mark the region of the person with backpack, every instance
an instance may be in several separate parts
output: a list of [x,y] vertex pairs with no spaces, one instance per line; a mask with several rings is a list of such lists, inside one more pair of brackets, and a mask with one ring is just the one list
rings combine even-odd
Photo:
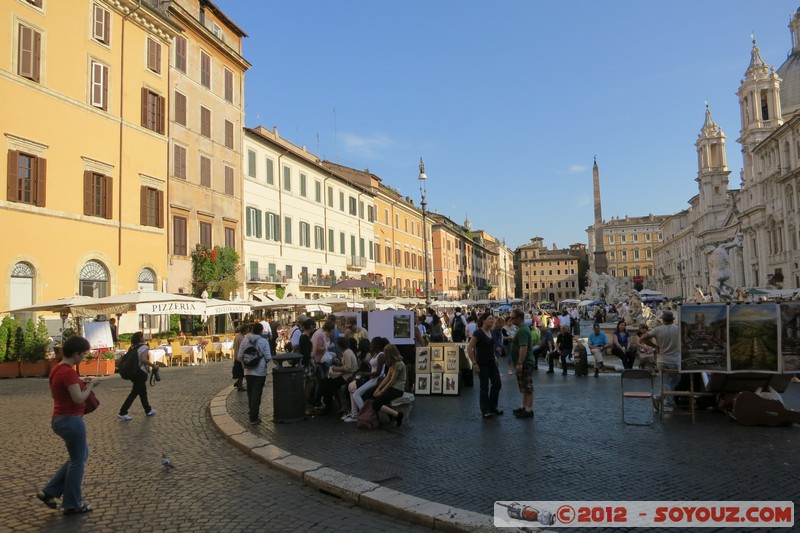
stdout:
[[466,342],[467,338],[467,334],[466,329],[467,325],[467,321],[461,311],[461,307],[456,307],[455,313],[450,326],[452,341],[455,342]]
[[251,326],[251,331],[242,342],[236,357],[243,364],[247,390],[249,413],[249,420],[251,425],[256,425],[262,423],[259,417],[261,400],[267,374],[267,362],[272,358],[268,341],[262,336],[263,328],[261,323],[256,322]]
[[139,397],[146,416],[152,416],[157,413],[149,404],[147,392],[147,383],[148,377],[147,368],[155,368],[154,364],[149,361],[149,347],[144,341],[144,336],[141,330],[132,335],[130,348],[120,361],[120,377],[132,381],[132,389],[119,411],[118,418],[123,421],[129,421],[134,418],[127,413],[135,399]]

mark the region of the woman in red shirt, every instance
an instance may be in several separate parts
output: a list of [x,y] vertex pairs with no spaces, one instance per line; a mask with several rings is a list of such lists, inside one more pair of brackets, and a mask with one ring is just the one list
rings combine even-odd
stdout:
[[64,440],[70,458],[62,465],[42,491],[37,493],[37,498],[54,510],[57,506],[56,498],[63,497],[62,504],[64,514],[88,513],[93,508],[82,500],[81,491],[85,462],[88,457],[85,427],[83,417],[86,399],[99,382],[99,378],[93,378],[84,383],[74,368],[90,350],[90,343],[85,337],[73,336],[66,340],[63,346],[63,359],[51,372],[49,378],[54,407],[51,425],[54,432]]

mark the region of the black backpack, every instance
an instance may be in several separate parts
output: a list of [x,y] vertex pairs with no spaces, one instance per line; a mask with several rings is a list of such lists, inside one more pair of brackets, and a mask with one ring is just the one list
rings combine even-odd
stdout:
[[453,320],[452,331],[452,337],[454,342],[463,342],[466,338],[465,326],[463,320],[462,315],[456,315]]
[[121,378],[127,380],[132,380],[138,373],[140,366],[140,362],[138,350],[141,344],[136,345],[132,345],[125,354],[121,357],[117,363],[117,370]]
[[244,351],[242,356],[241,361],[244,367],[255,367],[259,365],[262,356],[254,345],[249,345]]

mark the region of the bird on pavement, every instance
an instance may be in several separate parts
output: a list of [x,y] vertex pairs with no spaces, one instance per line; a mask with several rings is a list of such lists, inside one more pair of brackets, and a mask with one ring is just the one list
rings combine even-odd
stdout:
[[166,453],[162,453],[162,456],[161,463],[165,470],[167,470],[175,468],[175,467],[171,460]]

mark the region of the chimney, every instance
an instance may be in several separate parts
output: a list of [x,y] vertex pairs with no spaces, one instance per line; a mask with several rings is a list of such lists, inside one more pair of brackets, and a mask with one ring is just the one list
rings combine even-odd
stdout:
[[277,137],[279,136],[278,131],[278,130],[277,126],[273,126],[273,135]]

